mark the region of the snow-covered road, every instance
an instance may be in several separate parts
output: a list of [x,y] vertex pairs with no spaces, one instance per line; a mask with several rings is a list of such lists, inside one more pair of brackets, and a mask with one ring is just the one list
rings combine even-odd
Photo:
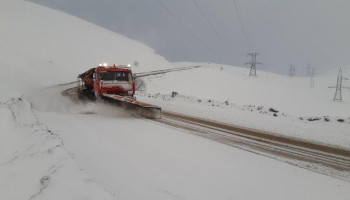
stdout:
[[116,107],[108,107],[98,109],[104,111],[97,114],[73,114],[40,112],[38,117],[63,139],[66,148],[76,156],[77,161],[81,168],[101,186],[121,199],[258,199],[332,199],[336,198],[345,199],[349,196],[350,187],[349,183],[292,166],[288,164],[233,148],[207,139],[188,134],[180,130],[158,125],[149,121],[133,118]]

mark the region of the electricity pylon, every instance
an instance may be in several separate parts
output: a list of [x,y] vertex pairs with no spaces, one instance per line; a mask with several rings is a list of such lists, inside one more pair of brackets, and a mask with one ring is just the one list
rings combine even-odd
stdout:
[[296,66],[290,65],[289,72],[289,77],[291,77],[295,76],[295,67]]
[[262,64],[261,62],[257,62],[256,60],[256,56],[260,53],[247,53],[247,55],[252,57],[252,58],[251,62],[246,63],[244,64],[249,64],[251,65],[250,70],[249,77],[252,76],[257,77],[256,72],[256,64]]
[[348,78],[342,76],[342,69],[340,68],[337,78],[337,82],[336,86],[332,86],[328,88],[336,88],[336,91],[333,99],[334,101],[338,101],[341,102],[342,100],[342,88],[345,88],[350,89],[350,87],[342,86],[343,79],[344,80],[348,80]]

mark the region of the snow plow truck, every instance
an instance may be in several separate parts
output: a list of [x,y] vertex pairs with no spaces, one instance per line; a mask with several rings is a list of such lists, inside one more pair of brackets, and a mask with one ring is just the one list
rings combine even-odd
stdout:
[[122,65],[117,66],[115,63],[113,66],[109,66],[106,64],[100,64],[98,67],[92,68],[83,73],[78,75],[78,99],[80,100],[87,99],[95,101],[96,100],[104,100],[121,105],[125,107],[129,110],[137,111],[135,112],[143,117],[150,118],[161,118],[161,108],[157,106],[138,101],[134,98],[135,92],[135,78],[132,73],[130,66]]

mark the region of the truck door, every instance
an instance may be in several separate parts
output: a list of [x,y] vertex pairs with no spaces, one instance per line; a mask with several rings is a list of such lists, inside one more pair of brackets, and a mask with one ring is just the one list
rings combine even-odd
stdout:
[[97,95],[101,94],[101,87],[100,83],[99,72],[97,71],[93,74],[94,84],[94,91],[96,98],[97,96]]

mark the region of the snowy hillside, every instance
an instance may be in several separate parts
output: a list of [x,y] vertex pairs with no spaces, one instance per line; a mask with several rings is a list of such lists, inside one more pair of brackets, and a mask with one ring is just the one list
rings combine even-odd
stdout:
[[[349,129],[349,96],[345,91],[344,103],[333,103],[332,98],[334,90],[324,87],[335,84],[335,73],[325,75],[321,84],[316,77],[315,88],[309,90],[307,78],[289,78],[259,71],[257,80],[248,78],[246,69],[212,64],[170,63],[146,46],[66,14],[21,0],[1,0],[0,5],[0,35],[2,42],[0,49],[0,80],[0,199],[51,199],[252,199],[347,199],[350,195],[350,185],[348,181],[317,173],[266,157],[251,153],[193,135],[185,131],[168,127],[153,121],[133,117],[122,109],[99,103],[76,104],[61,95],[61,91],[74,85],[54,86],[58,84],[75,81],[78,74],[102,62],[122,64],[138,61],[140,66],[133,66],[133,72],[144,72],[160,69],[191,65],[201,65],[201,68],[144,78],[147,90],[139,92],[137,98],[160,105],[165,110],[175,111],[249,127],[285,134],[291,137],[299,137],[349,148],[349,138],[346,134]],[[323,119],[312,123],[298,118],[314,117],[328,115],[332,122],[325,123]],[[279,111],[276,118],[269,110],[271,106]],[[339,118],[345,118],[344,124],[335,121]],[[170,97],[172,92],[177,92],[174,98]]]
[[7,72],[0,75],[1,80],[12,87],[0,87],[1,96],[21,95],[31,89],[49,86],[55,84],[75,81],[78,74],[103,62],[121,64],[132,64],[138,60],[139,66],[134,68],[134,72],[152,69],[167,68],[171,65],[165,59],[154,53],[154,50],[140,43],[131,40],[125,37],[106,30],[72,16],[58,12],[54,10],[23,1],[18,0],[14,1],[4,0],[0,2],[0,11],[1,15],[0,22],[1,27],[0,32],[2,43],[0,50],[0,66],[2,70]]

